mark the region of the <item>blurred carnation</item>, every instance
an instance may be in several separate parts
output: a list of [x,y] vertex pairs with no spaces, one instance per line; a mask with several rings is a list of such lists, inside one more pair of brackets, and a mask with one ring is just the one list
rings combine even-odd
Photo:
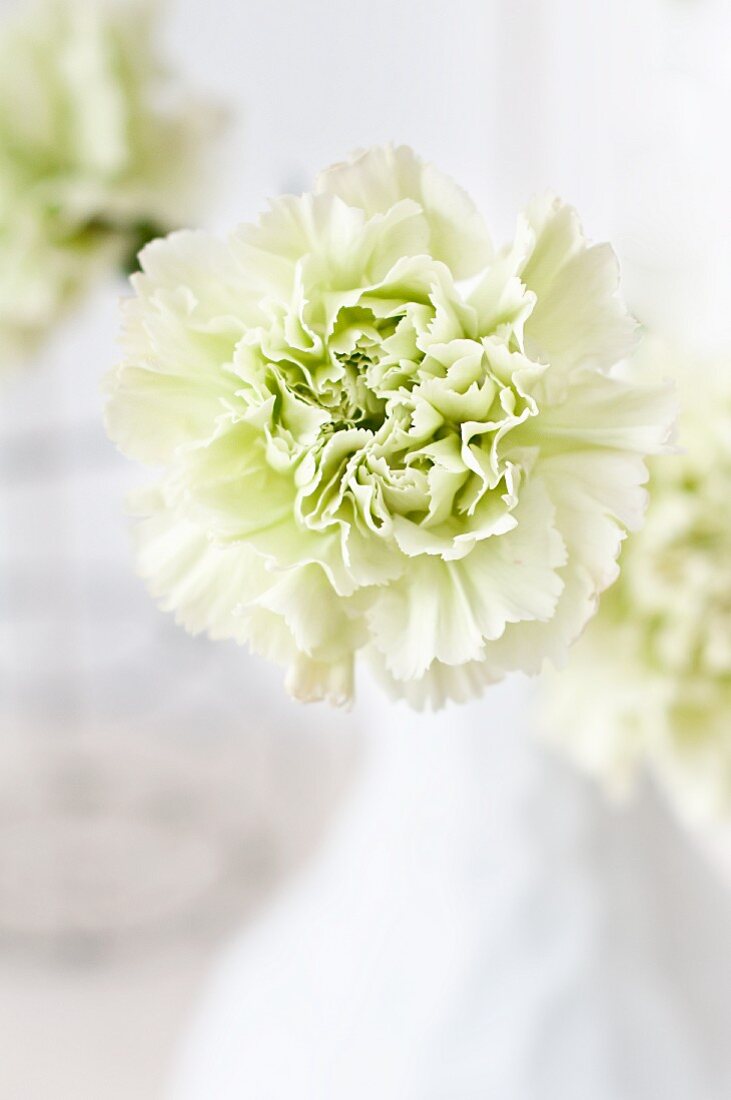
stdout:
[[[680,425],[681,453],[652,465],[650,506],[644,528],[628,540],[621,557],[621,578],[603,602],[601,611],[575,649],[567,671],[547,678],[547,715],[550,731],[578,762],[620,792],[628,787],[643,763],[660,779],[684,815],[693,819],[727,814],[731,808],[731,512],[728,505],[731,480],[731,360],[700,362],[689,356],[678,369],[682,409]],[[672,356],[658,344],[649,342],[642,356],[644,364],[667,365]]]
[[0,366],[5,366],[31,350],[86,287],[112,265],[128,266],[145,241],[189,219],[199,173],[200,146],[211,127],[212,113],[179,89],[155,56],[152,6],[135,0],[47,0],[12,20],[0,33]]
[[536,203],[520,220],[514,244],[495,254],[481,218],[464,192],[406,148],[376,148],[322,174],[313,193],[277,199],[256,225],[242,225],[226,240],[187,231],[148,246],[125,309],[124,359],[111,382],[108,429],[127,455],[167,469],[161,484],[139,496],[139,565],[153,592],[190,630],[234,638],[288,667],[287,688],[300,699],[351,699],[355,653],[361,650],[389,690],[419,706],[469,698],[513,668],[536,673],[546,656],[560,663],[616,573],[615,559],[626,528],[638,527],[645,506],[643,455],[662,449],[672,414],[668,391],[614,378],[611,368],[631,344],[633,325],[617,298],[617,265],[609,246],[588,247],[574,211],[553,198]]

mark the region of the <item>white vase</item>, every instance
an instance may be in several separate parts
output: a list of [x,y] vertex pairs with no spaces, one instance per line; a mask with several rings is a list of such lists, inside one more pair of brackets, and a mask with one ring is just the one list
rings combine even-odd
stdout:
[[367,690],[359,709],[370,730],[369,757],[359,789],[319,857],[254,929],[244,934],[223,954],[181,1054],[171,1091],[174,1100],[471,1100],[580,1100],[714,1100],[731,1095],[731,1073],[724,1027],[731,1009],[731,970],[726,949],[731,897],[667,814],[650,796],[622,813],[608,807],[591,787],[529,738],[529,688],[518,680],[493,688],[482,702],[427,717],[413,714]]

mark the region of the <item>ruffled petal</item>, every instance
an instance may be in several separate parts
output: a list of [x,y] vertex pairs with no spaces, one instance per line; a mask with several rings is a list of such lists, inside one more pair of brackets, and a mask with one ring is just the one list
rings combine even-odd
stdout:
[[416,710],[439,710],[449,702],[464,703],[482,695],[488,685],[498,682],[501,677],[492,675],[488,664],[483,660],[472,661],[461,665],[447,665],[435,660],[420,679],[411,681],[396,680],[387,669],[383,655],[372,646],[364,653],[370,668],[378,682],[393,700],[402,700]]
[[351,700],[353,684],[353,654],[362,640],[362,622],[349,618],[321,572],[314,565],[281,577],[267,570],[264,560],[245,543],[213,544],[200,526],[183,518],[175,508],[175,495],[160,487],[139,492],[132,502],[133,509],[144,518],[136,527],[139,571],[163,610],[173,610],[177,621],[193,634],[205,631],[212,639],[234,639],[264,657],[289,667],[286,683],[294,697],[308,701],[326,699],[341,706]]
[[487,230],[471,199],[455,183],[432,166],[419,160],[409,147],[386,145],[356,155],[350,161],[335,165],[321,174],[316,183],[316,190],[337,195],[350,206],[359,208],[369,216],[386,211],[403,199],[412,199],[422,207],[430,229],[429,252],[433,257],[446,263],[457,279],[470,277],[483,268],[492,257],[492,247]]
[[288,669],[285,681],[286,690],[296,699],[302,702],[328,702],[336,706],[348,706],[352,701],[354,693],[354,660],[352,654],[337,662],[318,661],[299,653]]
[[509,627],[501,638],[490,645],[486,658],[496,674],[518,669],[534,674],[539,673],[545,659],[559,667],[566,663],[569,650],[597,609],[600,594],[615,581],[619,571],[617,560],[627,530],[640,525],[647,503],[647,495],[643,487],[649,476],[644,462],[637,454],[597,450],[556,455],[541,462],[541,474],[556,510],[556,524],[566,545],[567,563],[560,573],[565,586],[549,622],[522,622]]
[[135,528],[138,570],[163,610],[173,611],[177,621],[193,634],[205,631],[214,639],[232,638],[241,643],[247,640],[247,628],[239,613],[242,605],[260,593],[261,589],[271,583],[263,562],[250,547],[242,543],[221,546],[213,543],[202,527],[184,518],[172,502],[163,486],[138,492],[130,501],[132,510],[143,518]]
[[658,454],[667,449],[672,437],[677,408],[676,389],[670,384],[647,385],[622,380],[582,369],[574,374],[561,402],[555,404],[543,399],[541,383],[550,377],[550,369],[538,382],[536,398],[541,407],[541,417],[528,420],[511,435],[510,442],[518,446],[540,445],[542,455],[551,456],[559,452],[569,455],[572,451],[593,448],[646,455]]
[[527,213],[527,221],[534,235],[534,244],[526,261],[519,266],[518,273],[526,287],[535,295],[535,305],[525,324],[526,350],[530,356],[569,371],[580,365],[590,365],[596,369],[606,369],[629,353],[634,343],[636,326],[618,295],[619,273],[616,256],[608,244],[588,246],[575,210],[556,199],[547,197],[534,203]]
[[237,380],[232,367],[235,346],[247,327],[246,301],[250,300],[249,321],[261,318],[226,244],[203,232],[179,232],[145,247],[141,255],[142,273],[132,278],[137,297],[124,301],[122,346],[125,362],[106,381],[106,390],[115,398],[106,405],[106,425],[111,438],[130,454],[144,462],[157,465],[171,461],[177,448],[211,438],[219,422],[236,404]]
[[374,646],[383,654],[387,669],[396,680],[405,681],[420,678],[436,658],[450,664],[459,664],[479,658],[485,641],[471,611],[469,599],[458,565],[429,557],[414,558],[409,571],[400,579],[377,593],[367,615]]
[[349,604],[336,593],[322,568],[314,563],[273,576],[271,586],[255,600],[256,606],[265,608],[281,616],[291,632],[298,650],[311,656],[315,653],[320,661],[339,659],[345,653],[352,653],[366,641],[364,621],[354,611],[349,614]]
[[277,472],[267,461],[261,437],[250,425],[241,423],[220,434],[206,445],[187,452],[181,457],[181,470],[191,486],[191,497],[197,520],[220,539],[231,538],[243,539],[270,528],[291,515],[294,506],[295,490],[291,476]]
[[486,644],[502,636],[508,624],[528,619],[547,620],[552,616],[564,586],[558,571],[565,561],[565,546],[554,525],[554,507],[544,487],[537,481],[526,488],[515,516],[517,523],[512,532],[484,540],[460,561],[446,561],[440,558],[416,557],[403,577],[377,593],[367,613],[373,644],[384,656],[386,667],[396,680],[419,679],[435,660],[449,666],[482,659]]

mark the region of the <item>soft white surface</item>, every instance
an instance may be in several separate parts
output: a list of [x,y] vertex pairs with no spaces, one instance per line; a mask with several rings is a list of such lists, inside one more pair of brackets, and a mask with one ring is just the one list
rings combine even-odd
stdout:
[[496,1096],[520,1100],[723,1100],[731,1089],[727,1028],[731,1013],[731,963],[727,952],[731,897],[662,806],[650,798],[626,814],[611,810],[580,778],[539,750],[527,737],[525,684],[517,681],[495,688],[486,702],[423,720],[367,695],[362,705],[372,720],[371,758],[359,791],[316,865],[282,897],[274,911],[223,955],[182,1057],[171,1093],[173,1100],[290,1100],[465,1100]]
[[0,968],[0,1094],[4,1100],[157,1100],[162,1094],[167,1068],[176,1038],[190,1005],[198,993],[209,959],[209,952],[174,951],[128,965],[83,972],[62,967],[34,970],[4,962]]

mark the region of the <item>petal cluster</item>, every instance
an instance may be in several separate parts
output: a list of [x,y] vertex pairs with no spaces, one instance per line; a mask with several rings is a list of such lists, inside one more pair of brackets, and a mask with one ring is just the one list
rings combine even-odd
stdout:
[[213,113],[176,86],[156,56],[152,5],[141,0],[41,0],[0,30],[0,370],[32,349],[94,278],[116,264],[129,262],[139,247],[153,236],[187,220],[199,175],[200,149],[211,128]]
[[128,455],[165,470],[158,486],[138,502],[140,568],[155,595],[191,629],[244,641],[287,666],[287,687],[300,699],[350,700],[356,653],[368,661],[389,691],[421,706],[466,699],[513,668],[537,672],[546,656],[560,662],[616,573],[615,559],[626,529],[638,526],[644,507],[645,455],[663,449],[672,412],[667,391],[616,378],[613,368],[632,342],[633,326],[618,298],[616,260],[608,246],[588,246],[574,211],[554,198],[542,199],[521,216],[513,244],[498,252],[468,195],[407,148],[374,148],[324,172],[311,193],[277,199],[255,225],[241,225],[225,241],[204,233],[178,233],[147,247],[125,312],[122,362],[110,382],[108,430]]
[[[550,732],[581,764],[616,788],[626,787],[644,764],[667,788],[682,814],[692,819],[728,814],[731,809],[731,518],[727,501],[731,478],[731,361],[704,361],[690,355],[677,363],[681,399],[680,452],[651,466],[652,496],[645,527],[629,539],[622,553],[620,579],[603,602],[602,609],[577,646],[569,667],[561,676],[547,678],[546,702]],[[649,339],[642,354],[643,370],[676,358]]]

